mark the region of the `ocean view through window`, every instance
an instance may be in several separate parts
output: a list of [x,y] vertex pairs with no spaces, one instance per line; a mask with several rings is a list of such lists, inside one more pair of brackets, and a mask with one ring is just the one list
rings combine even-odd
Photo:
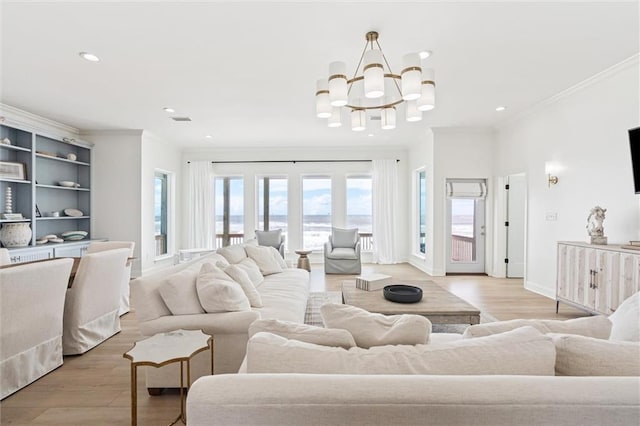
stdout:
[[323,249],[323,244],[327,241],[331,233],[332,219],[332,201],[331,178],[327,177],[303,177],[302,182],[303,220],[303,244],[305,249],[318,251]]
[[155,245],[155,256],[157,257],[165,255],[168,253],[168,191],[169,178],[168,174],[160,171],[155,171],[154,180],[154,223]]
[[215,216],[216,246],[221,247],[244,242],[244,181],[242,177],[215,177]]
[[257,229],[268,231],[269,230],[282,229],[283,234],[287,236],[288,224],[288,179],[277,177],[264,177],[258,179],[257,197],[258,201],[257,205],[258,209],[258,222]]
[[372,242],[373,242],[372,233],[373,223],[372,178],[369,176],[352,176],[346,178],[346,222],[347,228],[357,228],[361,237],[361,245],[363,251],[368,251],[373,249]]

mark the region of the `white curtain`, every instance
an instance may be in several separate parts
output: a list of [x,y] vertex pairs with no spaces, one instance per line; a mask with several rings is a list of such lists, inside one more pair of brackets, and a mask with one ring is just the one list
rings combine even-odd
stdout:
[[390,160],[373,160],[373,177],[372,181],[373,193],[373,237],[374,241],[373,254],[373,261],[376,263],[387,264],[398,263],[398,257],[397,242],[398,230],[396,212],[398,204],[398,169],[396,159]]
[[214,211],[214,186],[213,167],[211,161],[191,161],[188,166],[187,217],[188,229],[187,236],[188,248],[204,248],[211,249],[215,248]]

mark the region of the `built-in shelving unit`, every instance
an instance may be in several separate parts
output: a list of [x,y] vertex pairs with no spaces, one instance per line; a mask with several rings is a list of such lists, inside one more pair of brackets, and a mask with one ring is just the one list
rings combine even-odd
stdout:
[[[24,168],[24,179],[5,176],[0,178],[0,212],[6,213],[4,199],[7,188],[11,187],[13,203],[13,213],[21,213],[24,219],[18,220],[0,219],[0,224],[22,222],[29,222],[33,233],[29,248],[44,254],[53,243],[36,246],[36,240],[50,234],[59,235],[67,231],[82,230],[89,233],[84,246],[91,237],[90,229],[91,155],[92,144],[74,139],[54,137],[36,131],[0,124],[0,140],[9,139],[12,144],[0,144],[0,162],[21,163]],[[76,209],[82,212],[82,216],[65,216],[64,209]],[[79,187],[66,187],[59,184],[63,181],[78,183]],[[22,248],[11,250],[21,253],[23,258],[30,258],[29,253]],[[63,243],[55,245],[59,250],[71,244]],[[77,247],[79,243],[74,241],[73,247]],[[57,213],[57,217],[52,216]]]

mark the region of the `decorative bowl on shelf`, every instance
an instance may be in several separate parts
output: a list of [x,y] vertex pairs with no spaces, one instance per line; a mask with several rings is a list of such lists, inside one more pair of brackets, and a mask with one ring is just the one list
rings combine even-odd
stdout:
[[89,234],[85,231],[77,230],[75,231],[68,231],[61,234],[61,237],[66,241],[78,241],[83,239]]
[[68,187],[75,187],[76,183],[71,181],[60,181],[58,182],[59,186]]
[[66,208],[68,209],[64,209],[64,211],[65,215],[73,217],[79,217],[83,216],[83,212],[77,209],[71,208]]
[[384,287],[383,292],[384,297],[388,300],[393,302],[402,303],[415,303],[419,302],[422,298],[423,294],[422,290],[418,287],[406,285],[389,285]]

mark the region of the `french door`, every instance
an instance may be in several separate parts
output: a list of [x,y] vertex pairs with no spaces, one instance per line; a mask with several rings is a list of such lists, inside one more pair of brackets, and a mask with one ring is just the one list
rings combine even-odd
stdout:
[[447,216],[446,273],[485,273],[485,244],[486,234],[485,213],[486,179],[447,179]]

